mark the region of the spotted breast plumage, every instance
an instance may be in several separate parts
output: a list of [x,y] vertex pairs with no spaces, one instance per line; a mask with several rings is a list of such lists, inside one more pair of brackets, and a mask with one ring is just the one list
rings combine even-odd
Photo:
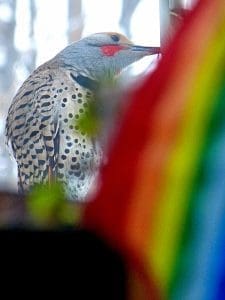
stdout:
[[104,77],[115,76],[125,67],[144,56],[159,53],[159,48],[136,46],[125,37],[117,33],[97,33],[83,39],[68,46],[60,52],[52,59],[39,67],[32,73],[19,89],[9,109],[6,125],[6,136],[11,145],[18,167],[18,185],[20,191],[27,192],[33,184],[50,182],[55,178],[63,182],[68,198],[76,200],[83,200],[94,182],[102,157],[102,150],[97,139],[90,137],[80,129],[74,120],[78,120],[84,113],[89,101],[91,101],[97,83]]

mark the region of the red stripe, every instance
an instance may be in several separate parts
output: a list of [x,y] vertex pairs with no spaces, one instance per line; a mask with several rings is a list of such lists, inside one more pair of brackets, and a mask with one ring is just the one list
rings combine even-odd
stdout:
[[121,50],[125,49],[125,47],[120,45],[106,45],[101,47],[101,52],[102,50],[103,55],[108,56],[113,56],[118,52]]

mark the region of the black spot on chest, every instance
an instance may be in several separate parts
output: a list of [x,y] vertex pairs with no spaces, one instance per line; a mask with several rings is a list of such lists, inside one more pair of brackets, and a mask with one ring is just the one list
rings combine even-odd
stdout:
[[71,78],[81,86],[85,88],[93,91],[97,89],[98,83],[94,80],[91,79],[91,78],[81,75],[76,76],[72,73],[70,73]]

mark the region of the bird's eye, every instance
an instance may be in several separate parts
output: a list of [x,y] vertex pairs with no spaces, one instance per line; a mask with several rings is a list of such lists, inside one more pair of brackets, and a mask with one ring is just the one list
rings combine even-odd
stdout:
[[118,35],[111,35],[111,39],[115,42],[118,42],[120,39]]

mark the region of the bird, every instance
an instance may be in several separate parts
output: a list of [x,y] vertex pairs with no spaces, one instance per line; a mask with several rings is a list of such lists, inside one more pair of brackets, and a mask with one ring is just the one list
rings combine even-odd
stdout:
[[51,59],[40,66],[26,79],[13,98],[6,120],[6,144],[11,148],[17,164],[18,174],[18,192],[27,193],[36,184],[50,184],[55,180],[61,182],[69,199],[77,201],[84,201],[91,187],[94,183],[102,158],[102,150],[97,138],[91,137],[74,125],[74,119],[80,119],[84,113],[87,103],[91,100],[97,85],[102,79],[112,76],[118,76],[124,68],[145,56],[159,53],[160,48],[135,45],[122,34],[115,32],[100,32],[85,37],[68,45]]

